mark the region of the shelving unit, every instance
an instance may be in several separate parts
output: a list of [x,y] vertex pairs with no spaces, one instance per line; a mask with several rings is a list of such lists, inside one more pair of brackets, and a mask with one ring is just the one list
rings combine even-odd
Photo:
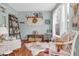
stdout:
[[14,15],[9,15],[9,36],[16,37],[17,39],[21,39],[21,37],[19,25],[18,18]]

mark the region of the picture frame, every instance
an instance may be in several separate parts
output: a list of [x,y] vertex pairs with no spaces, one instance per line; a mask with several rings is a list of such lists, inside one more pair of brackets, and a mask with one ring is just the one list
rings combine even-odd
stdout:
[[48,19],[46,19],[45,22],[45,24],[50,24],[50,20]]

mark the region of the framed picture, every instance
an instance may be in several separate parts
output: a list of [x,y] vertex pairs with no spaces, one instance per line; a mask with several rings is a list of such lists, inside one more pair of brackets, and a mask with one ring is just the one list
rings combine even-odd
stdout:
[[46,21],[45,19],[45,24],[50,24],[50,20],[48,18]]

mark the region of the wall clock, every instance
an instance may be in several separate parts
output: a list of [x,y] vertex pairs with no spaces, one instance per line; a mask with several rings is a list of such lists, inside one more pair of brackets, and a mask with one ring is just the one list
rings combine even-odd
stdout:
[[38,21],[37,17],[36,19],[35,17],[32,21],[32,23],[37,23]]

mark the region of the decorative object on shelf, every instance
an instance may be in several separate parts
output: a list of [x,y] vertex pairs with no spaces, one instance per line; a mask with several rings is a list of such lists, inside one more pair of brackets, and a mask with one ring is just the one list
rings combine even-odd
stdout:
[[14,15],[9,15],[9,36],[10,36],[13,37],[11,36],[18,38],[16,39],[21,39],[21,37],[19,25],[18,18]]
[[35,35],[39,33],[37,31],[33,31],[34,36]]
[[34,12],[33,15],[34,17],[43,18],[43,16],[41,12]]
[[38,13],[34,13],[32,14],[36,17],[38,17]]

